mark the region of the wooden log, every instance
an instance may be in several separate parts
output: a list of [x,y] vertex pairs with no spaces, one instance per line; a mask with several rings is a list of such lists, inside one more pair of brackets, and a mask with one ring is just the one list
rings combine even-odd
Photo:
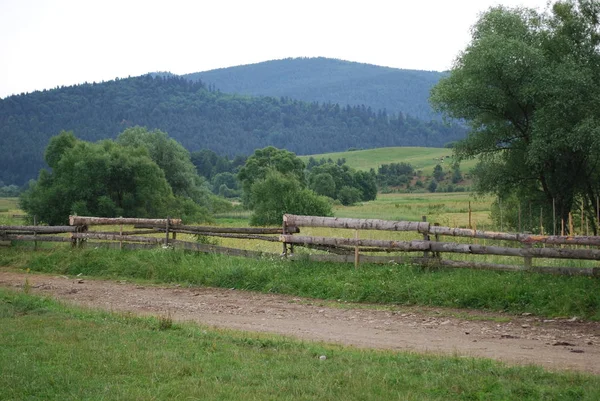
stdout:
[[[129,225],[135,225],[140,224],[161,226],[166,228],[167,219],[156,219],[134,218],[121,218],[123,217],[115,218],[93,217],[79,216],[69,216],[69,224],[73,226],[79,226],[86,225],[84,226],[97,225],[118,225],[122,224]],[[170,219],[170,224],[179,225],[181,224],[181,219]]]
[[427,251],[446,253],[455,253],[489,255],[544,258],[580,259],[583,260],[600,260],[600,250],[590,249],[542,248],[512,248],[471,244],[462,244],[443,242],[421,241],[423,240],[407,241],[369,240],[370,239],[359,240],[348,238],[337,238],[282,235],[279,241],[290,243],[298,243],[341,246],[371,246],[406,252]]
[[299,244],[312,244],[334,246],[338,247],[341,246],[363,246],[384,248],[397,251],[423,251],[430,250],[430,246],[429,241],[402,241],[380,240],[365,239],[343,238],[317,237],[302,236],[282,235],[278,237],[281,242]]
[[[279,242],[278,237],[270,236],[257,235],[245,234],[232,234],[216,232],[198,232],[186,230],[175,230],[171,229],[170,232],[177,233],[181,233],[194,235],[198,235],[220,237],[225,238],[248,239],[261,240],[265,241],[274,242]],[[165,232],[165,230],[157,229],[156,232]]]
[[72,242],[70,237],[47,236],[25,235],[16,235],[0,235],[0,240],[17,241],[31,241],[52,242]]
[[[192,234],[215,233],[249,234],[255,234],[259,235],[263,234],[282,234],[282,228],[272,228],[250,227],[229,227],[207,226],[172,225],[171,224],[170,229],[171,232],[189,233]],[[165,226],[148,225],[144,224],[136,224],[133,228],[147,228],[151,227],[164,232]],[[288,227],[286,232],[291,234],[300,232],[299,227]]]
[[600,237],[590,236],[553,236],[509,233],[493,232],[489,232],[477,230],[432,226],[430,230],[430,234],[459,237],[466,237],[495,240],[517,241],[526,244],[534,244],[536,243],[552,245],[585,245],[600,246]]
[[424,222],[390,221],[374,219],[363,219],[341,218],[313,216],[303,216],[286,214],[282,217],[288,226],[293,226],[341,228],[351,229],[370,230],[401,231],[416,231],[420,233],[425,233],[429,232],[430,223]]
[[0,225],[0,231],[12,231],[17,232],[21,231],[25,232],[51,234],[63,233],[74,232],[77,230],[77,227],[67,226],[18,226]]
[[[146,230],[141,230],[125,231],[119,232],[119,235],[127,236],[132,235],[139,235],[150,234],[161,233],[161,231],[159,230],[152,229],[148,229]],[[95,231],[91,231],[91,233],[98,234],[106,234],[111,235],[115,234],[115,232]]]
[[92,232],[88,232],[86,233],[73,233],[71,238],[78,239],[96,239],[114,241],[122,241],[150,243],[164,243],[164,239],[160,238],[150,237],[128,236],[123,236],[116,234],[99,234]]
[[488,232],[474,229],[454,228],[439,226],[431,226],[429,232],[430,234],[434,235],[438,235],[460,237],[465,237],[498,240],[519,241],[519,234],[515,234],[498,232]]
[[525,244],[533,244],[537,243],[551,245],[579,245],[600,246],[600,237],[592,236],[552,236],[530,235],[522,235],[519,237],[519,241]]

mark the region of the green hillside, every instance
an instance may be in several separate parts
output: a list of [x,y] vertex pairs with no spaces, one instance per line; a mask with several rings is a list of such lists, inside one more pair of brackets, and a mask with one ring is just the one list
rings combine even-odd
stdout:
[[342,105],[364,105],[375,110],[385,110],[389,113],[402,113],[421,119],[428,120],[439,117],[432,111],[428,102],[429,91],[444,74],[440,72],[398,69],[348,61],[320,57],[318,58],[289,58],[183,75],[183,77],[194,80],[201,80],[224,92],[252,95],[263,95],[279,97],[287,97],[311,102],[316,101],[322,103],[336,103]]
[[[422,170],[425,175],[429,175],[433,169],[437,164],[447,165],[449,167],[452,163],[452,150],[447,148],[409,147],[388,147],[382,148],[363,150],[340,152],[318,154],[307,156],[299,156],[306,164],[311,156],[317,160],[322,158],[336,160],[344,157],[349,166],[359,170],[368,170],[372,168],[376,170],[383,164],[398,163],[403,162],[411,164],[417,170]],[[470,160],[462,163],[460,168],[464,171],[468,171],[476,165],[476,160]]]
[[6,184],[22,184],[37,176],[39,169],[44,167],[43,153],[49,139],[63,130],[72,130],[79,139],[94,141],[115,137],[128,127],[139,126],[165,131],[189,150],[210,149],[223,156],[249,155],[256,149],[271,145],[301,154],[309,154],[324,151],[339,151],[353,147],[370,148],[390,146],[440,146],[465,136],[465,128],[458,126],[448,126],[436,121],[425,122],[414,118],[374,111],[364,106],[341,106],[329,103],[325,104],[309,103],[287,98],[255,97],[226,94],[209,88],[201,82],[195,82],[179,77],[146,75],[139,77],[65,87],[8,97],[0,100],[0,181]]

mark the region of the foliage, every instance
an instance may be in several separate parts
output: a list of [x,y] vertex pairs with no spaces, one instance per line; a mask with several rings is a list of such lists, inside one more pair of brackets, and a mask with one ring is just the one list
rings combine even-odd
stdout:
[[600,150],[600,3],[592,0],[567,0],[554,3],[551,12],[541,14],[531,9],[495,7],[483,14],[473,29],[471,42],[458,58],[449,76],[441,80],[432,91],[432,101],[436,108],[454,118],[465,119],[473,132],[454,148],[460,160],[479,157],[480,164],[474,173],[477,191],[504,196],[513,195],[542,209],[548,226],[554,200],[558,217],[566,220],[577,198],[583,199],[589,214],[593,218],[595,198],[600,194],[598,165]]
[[383,164],[378,168],[377,175],[377,182],[380,187],[408,185],[415,173],[413,166],[411,164],[403,162],[397,163]]
[[439,182],[439,181],[443,181],[445,177],[445,174],[441,165],[439,164],[438,164],[434,167],[433,174],[433,178]]
[[329,216],[333,215],[330,203],[325,197],[319,196],[311,190],[304,188],[294,176],[290,175],[285,175],[280,172],[274,170],[267,173],[266,177],[253,183],[251,187],[251,204],[254,205],[254,212],[250,220],[250,225],[257,225],[261,226],[272,225],[281,225],[282,219],[284,213],[304,215]]
[[8,185],[6,186],[0,186],[0,197],[18,197],[22,189],[15,185]]
[[[427,122],[414,118],[380,112],[364,106],[340,106],[334,103],[307,103],[287,98],[251,97],[226,94],[212,90],[200,82],[192,82],[178,76],[145,76],[59,88],[8,97],[0,100],[0,179],[6,184],[22,185],[37,174],[40,169],[46,167],[41,155],[50,138],[63,130],[75,131],[82,140],[91,141],[114,138],[126,128],[140,126],[167,132],[188,150],[209,149],[221,155],[251,154],[255,149],[273,146],[304,154],[344,150],[351,147],[414,146],[441,146],[446,142],[464,137],[465,129],[460,126],[447,126],[437,121]],[[217,169],[212,174],[225,171]]]
[[37,181],[31,182],[28,189],[20,196],[20,207],[31,216],[37,216],[40,221],[52,225],[67,224],[69,214],[115,217],[164,217],[171,213],[177,213],[195,219],[206,218],[207,212],[191,200],[175,197],[163,171],[150,157],[145,147],[123,146],[117,143],[107,140],[96,143],[90,143],[76,139],[71,132],[64,132],[51,139],[46,152],[47,163],[52,166],[52,171],[41,170]]
[[239,171],[237,177],[241,183],[244,195],[244,201],[248,206],[252,207],[251,195],[251,188],[254,183],[259,180],[265,179],[268,173],[275,171],[293,177],[303,187],[305,186],[304,171],[305,166],[302,160],[293,153],[283,149],[280,149],[270,146],[263,149],[257,149],[252,156],[247,159],[245,164]]
[[345,160],[339,158],[337,163],[329,162],[314,164],[308,176],[309,187],[319,194],[324,195],[339,200],[344,204],[352,204],[361,200],[365,201],[374,200],[377,194],[377,188],[374,170],[370,172],[357,171],[345,164]]
[[349,206],[355,204],[361,200],[362,194],[360,190],[356,188],[348,186],[343,186],[338,192],[338,199],[342,205]]
[[436,192],[436,191],[438,187],[438,182],[434,179],[432,179],[429,184],[427,188],[429,191],[430,192]]
[[198,203],[207,204],[208,188],[206,188],[204,180],[199,176],[194,165],[191,161],[190,154],[183,146],[173,139],[168,136],[168,134],[159,130],[149,131],[145,128],[139,127],[125,129],[118,137],[116,142],[124,146],[133,147],[141,147],[147,149],[151,158],[161,169],[164,173],[166,179],[173,191],[174,195],[189,198]]

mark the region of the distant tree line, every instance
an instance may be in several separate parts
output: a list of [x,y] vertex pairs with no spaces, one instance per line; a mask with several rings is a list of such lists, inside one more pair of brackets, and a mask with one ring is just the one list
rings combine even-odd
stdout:
[[179,77],[146,75],[139,77],[59,88],[12,96],[0,100],[0,179],[7,185],[21,185],[35,176],[40,169],[47,166],[43,157],[43,151],[50,138],[63,130],[76,132],[81,140],[94,142],[105,139],[115,139],[119,133],[130,127],[141,126],[166,132],[190,151],[209,149],[223,156],[249,155],[256,149],[271,145],[301,154],[320,153],[326,151],[341,151],[352,147],[367,148],[391,146],[442,146],[446,143],[463,138],[466,132],[462,126],[446,125],[436,121],[425,122],[400,113],[394,114],[364,106],[344,106],[328,103],[308,103],[287,98],[253,97],[230,95],[211,90],[201,82],[193,82]]

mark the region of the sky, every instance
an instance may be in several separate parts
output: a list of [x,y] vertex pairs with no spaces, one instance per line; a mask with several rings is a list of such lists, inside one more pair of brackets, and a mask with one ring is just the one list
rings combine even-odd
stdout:
[[0,0],[0,97],[87,82],[98,82],[159,71],[182,74],[291,57],[327,57],[397,68],[441,71],[450,69],[454,60],[470,41],[470,29],[482,12],[499,4],[510,7],[521,6],[545,10],[548,0],[318,0],[201,0],[193,1],[171,0],[101,0]]

